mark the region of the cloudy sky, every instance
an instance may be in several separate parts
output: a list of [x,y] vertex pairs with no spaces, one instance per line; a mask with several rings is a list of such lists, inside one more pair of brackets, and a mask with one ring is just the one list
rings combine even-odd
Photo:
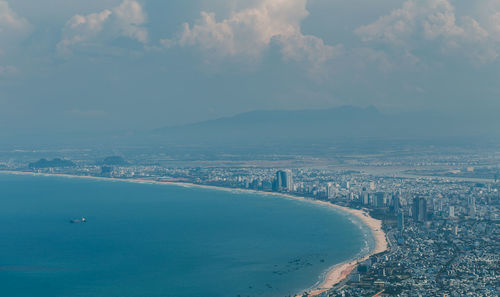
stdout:
[[62,132],[153,128],[215,118],[257,109],[288,109],[325,108],[343,105],[374,106],[385,112],[426,110],[461,113],[465,116],[478,117],[485,112],[500,111],[500,0],[459,1],[447,0],[188,0],[0,0],[0,132],[53,131]]

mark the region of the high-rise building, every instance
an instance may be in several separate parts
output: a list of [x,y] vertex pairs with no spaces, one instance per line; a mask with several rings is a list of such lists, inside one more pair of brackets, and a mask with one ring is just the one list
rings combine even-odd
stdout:
[[276,190],[279,191],[289,191],[287,192],[293,191],[293,182],[292,171],[290,170],[280,170],[276,172]]
[[449,206],[448,214],[449,218],[454,218],[455,216],[454,206]]
[[404,229],[404,223],[405,225],[404,218],[404,214],[403,212],[399,212],[397,218],[397,226],[398,230],[403,231]]
[[394,213],[398,213],[401,207],[400,196],[397,194],[393,196],[392,204],[393,210]]
[[469,216],[473,218],[476,214],[476,210],[475,197],[470,197],[468,200],[468,212]]
[[326,188],[326,194],[327,198],[334,198],[336,194],[336,190],[337,190],[333,183],[329,182],[331,183],[327,183]]
[[414,220],[420,222],[425,222],[427,218],[427,201],[425,198],[421,197],[415,197],[413,200],[413,210],[412,212]]
[[365,187],[364,188],[363,186],[362,191],[359,196],[359,200],[360,204],[364,205],[368,205],[369,203],[369,196],[367,191]]
[[376,194],[375,192],[374,206],[377,207],[384,207],[385,203],[385,193],[383,192],[377,192]]
[[364,192],[363,195],[363,205],[368,205],[369,203],[369,194],[366,192]]

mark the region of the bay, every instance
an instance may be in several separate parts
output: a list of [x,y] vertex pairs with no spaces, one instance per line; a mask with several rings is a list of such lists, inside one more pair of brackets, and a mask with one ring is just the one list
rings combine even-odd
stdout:
[[[329,267],[353,258],[366,251],[374,243],[369,231],[351,216],[340,211],[312,203],[262,194],[200,188],[71,178],[12,175],[0,174],[0,286],[3,296],[39,296],[43,297],[96,296],[116,297],[161,296],[183,297],[210,296],[284,296],[293,295],[315,285],[321,280],[321,276]],[[87,223],[72,224],[68,221],[85,216]]]

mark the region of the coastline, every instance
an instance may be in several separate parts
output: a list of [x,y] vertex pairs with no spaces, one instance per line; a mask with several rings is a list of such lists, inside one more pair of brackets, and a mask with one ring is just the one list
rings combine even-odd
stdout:
[[365,226],[369,228],[375,240],[375,246],[371,251],[359,258],[333,266],[327,272],[323,281],[313,289],[307,291],[308,296],[317,296],[332,288],[337,284],[346,279],[347,276],[356,268],[359,263],[364,261],[373,255],[386,251],[388,246],[385,234],[382,229],[382,221],[373,218],[364,210],[354,209],[334,204],[327,202],[289,194],[285,193],[268,192],[255,190],[195,184],[191,183],[162,181],[138,178],[126,179],[63,174],[37,173],[33,172],[13,171],[0,171],[0,173],[16,175],[24,175],[54,177],[79,178],[86,179],[97,180],[127,182],[145,184],[170,185],[180,186],[188,188],[192,187],[216,190],[270,195],[280,197],[313,203],[324,206],[331,207],[340,211],[348,213],[358,218]]
[[332,288],[339,283],[346,279],[351,272],[356,268],[358,264],[366,260],[373,255],[384,252],[388,249],[388,244],[386,239],[386,235],[382,229],[382,221],[373,218],[364,210],[353,209],[318,200],[319,203],[323,203],[340,210],[352,214],[362,221],[371,231],[376,243],[374,248],[367,254],[359,258],[350,261],[346,263],[339,264],[331,268],[328,272],[323,282],[314,289],[308,292],[309,296],[317,296]]

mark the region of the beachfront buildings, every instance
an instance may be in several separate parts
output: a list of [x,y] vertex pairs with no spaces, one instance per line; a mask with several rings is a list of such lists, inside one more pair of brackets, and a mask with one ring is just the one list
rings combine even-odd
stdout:
[[[302,160],[273,167],[267,162],[253,161],[228,167],[225,163],[217,164],[189,166],[160,166],[162,155],[152,162],[149,158],[141,164],[137,162],[124,166],[115,166],[107,175],[116,178],[140,178],[158,181],[178,181],[232,188],[241,188],[264,191],[277,191],[300,195],[309,199],[318,199],[353,208],[363,209],[382,222],[390,247],[385,253],[373,256],[369,261],[364,262],[343,282],[322,296],[332,296],[499,296],[500,238],[500,184],[497,179],[500,168],[500,158],[480,157],[475,153],[471,156],[458,155],[454,156],[444,155],[389,159],[366,159],[350,158],[344,161],[352,166],[301,166]],[[41,169],[41,172],[102,176],[101,168],[95,161],[82,159],[75,162],[77,167]],[[5,161],[2,167],[12,170],[33,170],[26,167],[26,163]],[[466,168],[474,164],[475,171],[449,171],[460,166]],[[389,175],[387,167],[395,168]],[[401,165],[413,170],[401,170]],[[282,169],[286,165],[295,169]]]
[[284,170],[280,170],[276,172],[275,186],[275,190],[281,192],[281,191],[292,192],[294,189],[293,184],[293,180],[292,171],[288,169]]

